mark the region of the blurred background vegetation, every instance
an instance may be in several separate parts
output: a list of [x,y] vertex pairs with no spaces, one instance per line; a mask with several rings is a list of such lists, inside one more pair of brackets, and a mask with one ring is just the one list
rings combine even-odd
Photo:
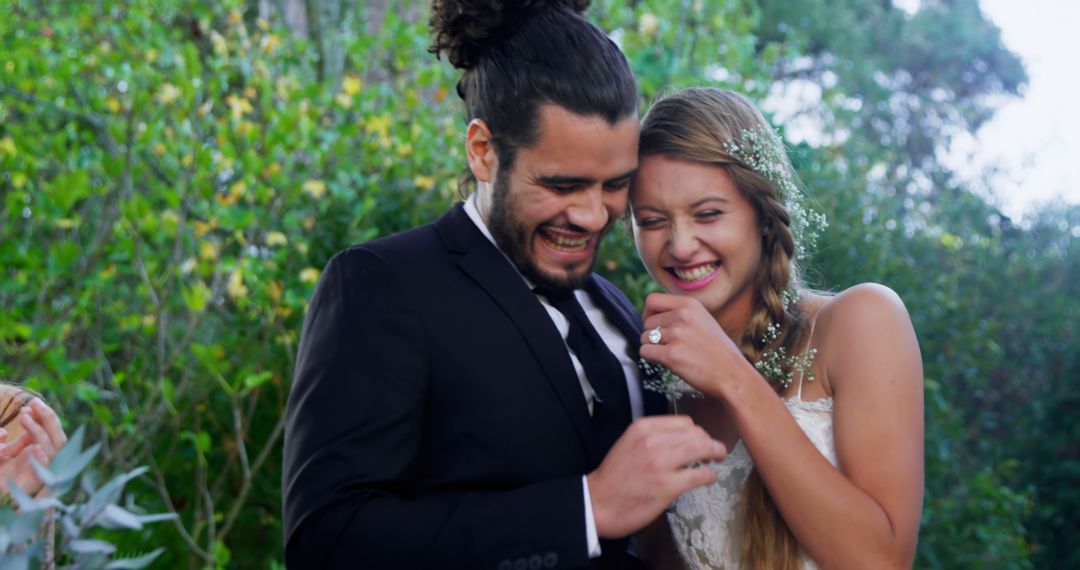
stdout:
[[[150,512],[178,512],[179,518],[116,539],[129,552],[165,547],[162,567],[278,567],[281,556],[280,485],[282,418],[305,307],[321,268],[333,253],[346,246],[433,220],[455,200],[457,175],[465,163],[460,142],[463,110],[454,92],[456,73],[427,53],[426,2],[331,0],[0,0],[0,377],[42,391],[69,426],[88,425],[88,440],[103,442],[98,468],[114,472],[146,464],[151,471],[129,485]],[[1080,504],[1080,428],[1068,418],[1080,403],[1078,356],[1080,207],[1061,204],[1013,221],[959,181],[940,160],[951,136],[975,130],[994,113],[996,101],[1020,94],[1026,72],[973,0],[924,0],[913,14],[882,0],[595,0],[589,16],[623,45],[647,99],[666,86],[709,84],[734,89],[760,101],[808,85],[821,97],[798,111],[819,133],[792,150],[802,177],[830,221],[810,270],[813,285],[835,291],[862,280],[886,283],[904,297],[921,342],[926,372],[926,499],[917,563],[920,568],[1080,568],[1080,551],[1072,547]],[[599,268],[639,302],[650,285],[625,235],[612,232]]]

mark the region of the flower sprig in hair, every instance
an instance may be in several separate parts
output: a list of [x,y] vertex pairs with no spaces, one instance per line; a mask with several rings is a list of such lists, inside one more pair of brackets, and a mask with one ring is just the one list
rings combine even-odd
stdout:
[[[780,386],[784,391],[791,385],[796,373],[802,374],[808,382],[814,380],[812,366],[817,350],[813,348],[793,355],[788,355],[785,347],[781,346],[776,349],[765,351],[758,361],[754,363],[754,367],[771,383]],[[768,328],[779,328],[773,323]]]
[[742,129],[739,138],[725,142],[725,149],[733,156],[740,160],[746,167],[767,179],[773,184],[783,200],[785,208],[791,218],[790,227],[796,247],[795,260],[803,260],[813,248],[820,234],[828,225],[826,217],[821,213],[806,207],[805,196],[787,159],[786,150],[778,134],[771,129],[762,126],[751,129]]
[[[770,128],[760,126],[752,129],[743,129],[738,139],[727,141],[724,148],[745,166],[771,182],[783,201],[784,207],[790,217],[790,226],[795,248],[793,261],[797,262],[805,259],[813,248],[820,234],[828,225],[825,215],[806,206],[804,194],[788,161],[786,151],[779,135]],[[812,364],[817,349],[810,349],[797,354],[788,354],[784,345],[763,352],[754,366],[770,383],[785,390],[790,386],[796,373],[802,374],[809,380],[813,380]],[[780,337],[780,326],[775,323],[769,323],[760,342],[767,347]],[[782,304],[785,311],[798,300],[798,291],[789,286],[782,292]]]

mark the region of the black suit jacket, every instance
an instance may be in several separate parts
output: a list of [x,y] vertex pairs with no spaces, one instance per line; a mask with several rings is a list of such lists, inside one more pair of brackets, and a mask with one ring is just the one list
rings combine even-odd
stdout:
[[[629,563],[624,542],[602,542],[604,557],[596,562],[588,560],[581,476],[597,466],[608,450],[590,444],[590,416],[562,338],[543,307],[503,255],[480,233],[459,204],[435,223],[347,249],[334,257],[325,269],[308,310],[287,411],[283,484],[286,561],[290,568],[538,568],[623,567]],[[637,349],[640,319],[622,292],[594,274],[586,290]],[[663,412],[663,400],[645,392],[647,413]]]

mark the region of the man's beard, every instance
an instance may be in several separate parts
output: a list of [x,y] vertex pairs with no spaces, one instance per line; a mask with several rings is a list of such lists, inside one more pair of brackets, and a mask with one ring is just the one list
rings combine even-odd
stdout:
[[[517,217],[514,201],[510,194],[508,175],[500,172],[495,181],[492,204],[488,220],[489,229],[498,246],[527,280],[537,287],[542,287],[555,291],[567,291],[584,287],[589,278],[596,255],[595,248],[592,256],[587,263],[565,264],[566,273],[553,274],[540,268],[528,251],[532,234]],[[598,239],[604,235],[608,228],[599,233]],[[574,229],[581,232],[580,227]]]

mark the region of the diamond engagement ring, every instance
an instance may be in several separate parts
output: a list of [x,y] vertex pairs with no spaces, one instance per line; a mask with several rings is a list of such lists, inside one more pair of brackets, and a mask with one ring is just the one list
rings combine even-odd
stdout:
[[658,325],[656,328],[651,330],[648,335],[648,341],[652,344],[658,344],[661,342],[662,336],[661,328]]

